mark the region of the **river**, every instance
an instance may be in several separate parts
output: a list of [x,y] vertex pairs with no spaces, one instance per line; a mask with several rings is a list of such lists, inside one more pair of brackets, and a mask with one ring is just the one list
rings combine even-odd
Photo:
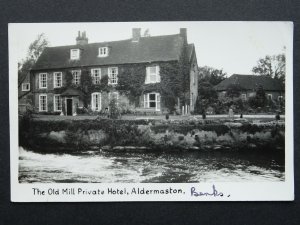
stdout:
[[195,152],[173,153],[108,153],[92,151],[82,151],[81,153],[63,154],[43,154],[25,150],[21,146],[19,149],[19,182],[24,183],[131,183],[167,183],[210,182],[242,182],[247,181],[251,182],[270,181],[284,181],[285,177],[284,172],[284,158],[279,157],[269,153],[268,154],[231,152]]

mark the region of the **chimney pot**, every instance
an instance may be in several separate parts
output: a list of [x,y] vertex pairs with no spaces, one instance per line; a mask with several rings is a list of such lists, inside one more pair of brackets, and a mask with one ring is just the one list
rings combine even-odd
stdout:
[[88,44],[88,38],[86,36],[86,32],[84,31],[81,33],[79,30],[78,33],[78,37],[76,39],[76,43],[77,45],[81,45]]
[[133,28],[132,31],[132,42],[139,42],[139,40],[141,36],[141,28]]

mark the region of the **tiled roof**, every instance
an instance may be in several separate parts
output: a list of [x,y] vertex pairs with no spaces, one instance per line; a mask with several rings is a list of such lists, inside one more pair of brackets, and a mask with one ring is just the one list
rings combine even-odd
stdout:
[[264,90],[271,91],[284,91],[284,89],[281,85],[279,81],[266,76],[251,75],[247,75],[233,74],[233,75],[228,78],[227,78],[214,87],[216,91],[223,91],[227,90],[229,86],[233,84],[235,85],[239,85],[242,89],[249,90],[256,90],[259,86],[263,86]]
[[[67,68],[86,66],[91,66],[112,65],[134,63],[153,62],[178,60],[180,54],[183,41],[179,33],[174,35],[146,37],[141,37],[139,42],[132,42],[132,39],[110,42],[94,43],[82,45],[76,45],[53,47],[47,47],[41,55],[32,70]],[[70,49],[77,49],[80,48],[80,60],[70,60]],[[106,57],[98,57],[98,51],[99,47],[109,47],[109,55]]]

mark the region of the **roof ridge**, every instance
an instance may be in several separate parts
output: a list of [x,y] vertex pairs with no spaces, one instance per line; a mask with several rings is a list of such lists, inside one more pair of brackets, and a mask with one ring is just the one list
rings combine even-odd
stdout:
[[[86,46],[90,45],[103,44],[119,42],[131,41],[132,39],[130,38],[128,39],[117,40],[111,41],[95,42],[90,43],[86,44],[83,45],[82,46]],[[145,37],[141,37],[141,39],[156,38],[162,37],[179,36],[181,35],[179,34],[170,34],[168,35],[163,35],[153,36]],[[45,48],[55,48],[68,47],[77,46],[81,46],[81,45],[76,44],[72,44],[74,45],[65,45],[53,46],[49,46]],[[191,44],[193,44],[192,42]]]

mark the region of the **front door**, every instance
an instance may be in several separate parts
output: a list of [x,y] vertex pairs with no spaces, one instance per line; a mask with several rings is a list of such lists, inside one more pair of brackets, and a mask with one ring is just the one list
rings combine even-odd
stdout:
[[66,115],[71,115],[72,116],[73,115],[72,108],[72,104],[73,106],[72,101],[72,99],[66,99],[66,104],[67,108],[66,111]]

